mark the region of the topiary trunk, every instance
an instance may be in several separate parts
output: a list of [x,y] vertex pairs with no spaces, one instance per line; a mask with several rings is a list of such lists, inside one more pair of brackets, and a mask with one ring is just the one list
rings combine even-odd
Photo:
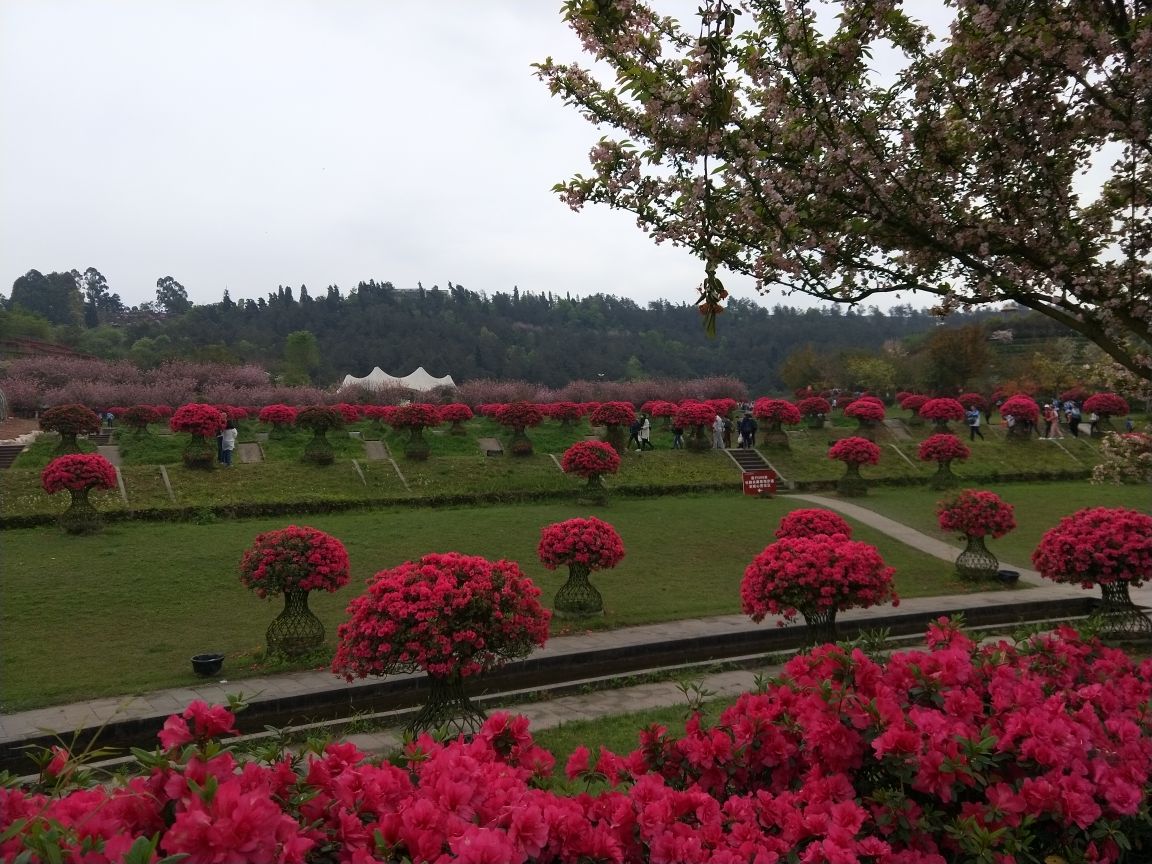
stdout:
[[423,436],[423,427],[410,427],[409,439],[406,443],[404,452],[405,458],[414,461],[424,461],[428,459],[430,454],[430,448]]
[[302,459],[306,462],[324,466],[334,464],[335,456],[331,443],[327,440],[325,430],[315,430],[312,438],[305,446]]
[[99,533],[104,527],[99,513],[89,501],[89,488],[70,490],[71,500],[69,506],[59,518],[58,523],[68,534],[81,535]]
[[860,474],[860,466],[854,462],[846,462],[846,474],[839,479],[836,490],[844,497],[864,497],[868,492],[867,482]]
[[930,488],[937,490],[943,490],[953,488],[959,484],[959,479],[952,472],[950,468],[950,461],[939,461],[937,471],[929,481]]

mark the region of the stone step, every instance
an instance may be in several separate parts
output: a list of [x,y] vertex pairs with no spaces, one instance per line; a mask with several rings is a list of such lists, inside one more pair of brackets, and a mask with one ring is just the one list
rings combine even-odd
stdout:
[[725,451],[742,471],[763,470],[770,468],[769,464],[757,450],[750,448],[738,448],[736,449],[728,449]]
[[25,449],[24,445],[16,444],[4,444],[0,446],[0,471],[9,468],[20,454]]

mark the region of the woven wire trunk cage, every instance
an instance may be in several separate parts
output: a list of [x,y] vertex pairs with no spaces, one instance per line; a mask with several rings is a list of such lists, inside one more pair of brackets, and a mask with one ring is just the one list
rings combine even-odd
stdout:
[[859,497],[866,496],[868,491],[867,481],[860,474],[859,464],[849,461],[846,465],[846,473],[838,480],[837,490],[840,495],[846,497]]
[[308,591],[298,590],[284,591],[284,609],[271,623],[266,632],[266,642],[269,653],[291,656],[307,653],[323,644],[325,633],[323,624],[308,607]]
[[430,448],[423,436],[423,427],[411,427],[408,441],[406,442],[404,452],[405,458],[414,461],[423,461],[428,459],[430,452]]
[[81,451],[77,439],[76,433],[69,433],[59,432],[60,440],[54,451],[54,455],[62,455],[80,453]]
[[569,563],[569,577],[557,592],[553,605],[553,611],[559,617],[586,617],[604,613],[602,595],[590,582],[588,578],[590,571],[586,566]]
[[453,739],[461,735],[470,736],[478,732],[486,719],[486,713],[469,699],[465,691],[463,678],[458,674],[447,676],[433,676],[428,674],[428,696],[422,708],[405,729],[414,734],[424,732],[434,733]]
[[1143,610],[1132,602],[1129,591],[1129,583],[1125,580],[1101,583],[1102,602],[1099,612],[1099,618],[1102,625],[1100,634],[1108,638],[1146,641],[1152,639],[1152,623]]
[[998,560],[986,547],[983,536],[967,536],[966,548],[958,555],[955,564],[957,574],[960,578],[971,581],[981,581],[992,580],[997,577],[999,566]]
[[212,470],[217,460],[217,450],[215,442],[204,436],[193,435],[182,452],[182,460],[185,467],[200,470]]
[[522,427],[516,427],[513,432],[510,443],[510,453],[514,456],[532,456],[534,453],[534,448],[532,442]]
[[320,465],[331,465],[335,460],[335,455],[331,444],[327,439],[324,431],[315,431],[312,438],[305,446],[303,454],[304,461]]
[[929,485],[931,489],[942,490],[952,488],[959,484],[959,478],[951,472],[950,462],[943,461],[938,463],[938,467],[936,472],[930,480]]
[[68,507],[59,517],[58,523],[68,534],[91,534],[101,532],[103,524],[99,513],[89,500],[89,488],[76,490],[69,490],[71,497],[71,501]]
[[837,641],[836,608],[817,610],[801,610],[805,623],[805,640],[806,646],[814,646]]

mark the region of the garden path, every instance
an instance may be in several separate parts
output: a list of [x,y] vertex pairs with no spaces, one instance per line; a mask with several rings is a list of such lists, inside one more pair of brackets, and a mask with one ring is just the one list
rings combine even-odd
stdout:
[[239,462],[245,464],[263,462],[263,452],[259,443],[239,443],[236,447],[236,454]]
[[97,446],[97,451],[98,455],[102,456],[106,459],[114,466],[119,467],[121,464],[120,450],[118,445],[107,444]]

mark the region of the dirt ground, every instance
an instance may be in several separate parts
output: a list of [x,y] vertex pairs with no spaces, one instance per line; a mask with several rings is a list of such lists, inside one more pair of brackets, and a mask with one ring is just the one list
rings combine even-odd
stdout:
[[38,429],[39,427],[38,421],[33,419],[15,418],[10,418],[0,422],[0,440],[11,440],[19,436]]

